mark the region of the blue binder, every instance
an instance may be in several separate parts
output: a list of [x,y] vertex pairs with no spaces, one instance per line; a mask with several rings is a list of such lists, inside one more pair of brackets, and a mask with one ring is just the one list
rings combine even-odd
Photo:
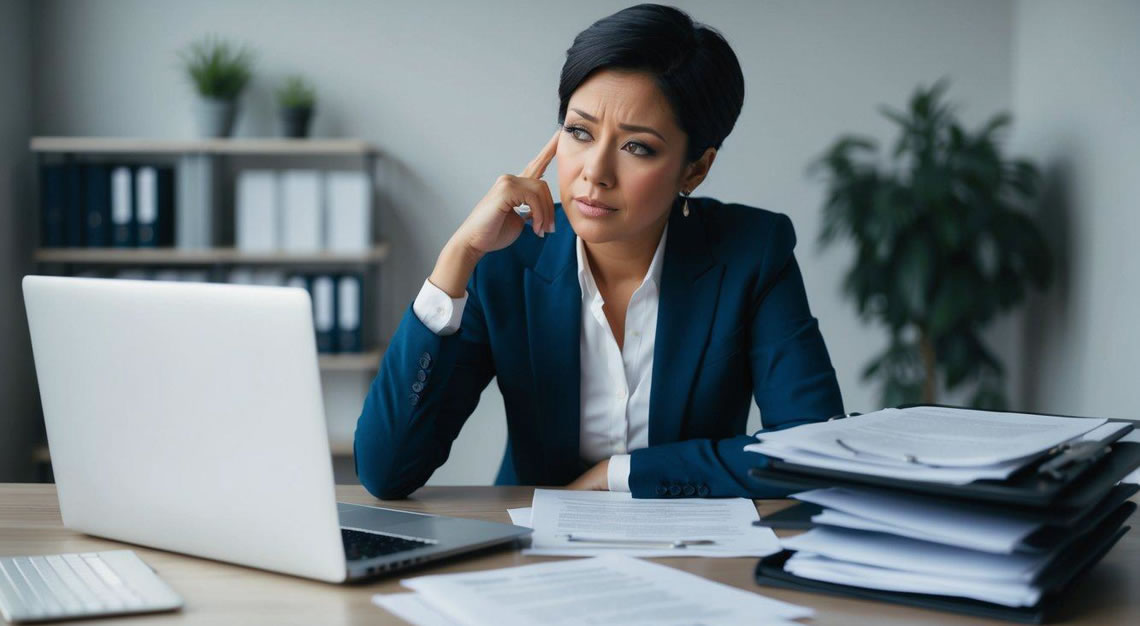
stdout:
[[362,281],[360,275],[350,274],[341,276],[338,280],[337,285],[337,347],[339,352],[360,352],[362,348],[361,325],[362,307],[361,303],[362,291]]
[[66,194],[65,193],[65,174],[63,165],[51,164],[41,165],[40,176],[41,234],[41,246],[46,247],[63,247],[65,238],[64,227]]
[[113,168],[111,172],[111,223],[112,245],[116,247],[135,247],[137,242],[135,215],[135,198],[132,167],[121,165]]
[[104,164],[85,164],[84,169],[84,210],[85,242],[87,247],[110,247],[110,205],[111,201],[110,182],[110,169]]
[[70,162],[63,165],[64,171],[64,206],[63,225],[64,235],[63,246],[68,247],[82,247],[84,236],[84,199],[83,170],[81,164]]

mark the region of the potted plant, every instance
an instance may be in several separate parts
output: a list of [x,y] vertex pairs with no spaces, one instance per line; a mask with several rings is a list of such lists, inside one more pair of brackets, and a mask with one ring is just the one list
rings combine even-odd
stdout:
[[1002,131],[1012,122],[1009,114],[997,114],[975,132],[969,132],[957,121],[954,108],[942,101],[948,84],[941,80],[928,89],[917,88],[906,112],[880,107],[882,114],[898,126],[899,136],[887,158],[880,160],[874,140],[850,135],[840,137],[808,170],[825,172],[828,185],[820,241],[824,247],[842,238],[853,241],[856,257],[842,284],[863,318],[883,323],[890,332],[890,345],[867,365],[861,377],[881,380],[883,406],[936,401],[936,376],[940,373],[946,391],[973,384],[972,405],[997,410],[1005,406],[1002,363],[983,343],[980,332],[998,315],[1022,303],[1028,287],[1046,289],[1051,281],[1052,261],[1048,245],[1026,208],[1034,202],[1039,180],[1037,168],[1028,160],[1008,159],[1001,152]]
[[308,136],[310,122],[314,111],[316,99],[315,90],[311,84],[303,77],[299,75],[292,75],[287,78],[276,94],[279,107],[279,116],[283,136],[293,138],[302,138]]
[[180,53],[183,64],[198,93],[197,114],[199,130],[206,137],[227,137],[232,134],[237,108],[238,98],[250,80],[253,64],[253,53],[244,46],[237,46],[212,35],[191,44]]

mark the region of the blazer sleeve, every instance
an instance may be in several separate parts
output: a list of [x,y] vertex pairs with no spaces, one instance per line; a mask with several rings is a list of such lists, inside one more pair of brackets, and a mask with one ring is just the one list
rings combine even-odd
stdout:
[[482,392],[494,376],[485,320],[475,287],[478,267],[468,286],[469,297],[458,333],[445,336],[437,335],[424,325],[409,305],[386,351],[378,374],[372,383],[356,427],[354,442],[356,473],[362,484],[372,495],[382,499],[401,499],[424,485],[433,472],[448,459],[452,443],[478,403]]
[[[816,319],[811,315],[801,274],[793,253],[795,237],[790,220],[781,215],[769,244],[764,266],[772,268],[771,277],[757,295],[751,316],[749,357],[752,370],[753,394],[763,418],[763,431],[778,430],[825,419],[843,412],[839,387]],[[770,498],[787,496],[787,491],[760,483],[747,475],[749,468],[763,466],[768,460],[764,456],[743,450],[744,446],[757,441],[753,436],[742,435],[720,440],[703,439],[683,441],[636,450],[631,453],[629,486],[634,497],[640,498],[692,496]]]

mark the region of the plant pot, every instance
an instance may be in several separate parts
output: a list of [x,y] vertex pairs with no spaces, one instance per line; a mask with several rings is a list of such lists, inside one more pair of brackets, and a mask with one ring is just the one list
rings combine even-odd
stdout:
[[281,132],[282,136],[289,138],[304,138],[308,136],[310,124],[313,113],[313,108],[308,107],[304,108],[284,108],[279,110],[279,116]]
[[225,100],[203,97],[199,97],[196,110],[199,133],[204,137],[219,138],[228,137],[232,134],[237,111],[237,100]]

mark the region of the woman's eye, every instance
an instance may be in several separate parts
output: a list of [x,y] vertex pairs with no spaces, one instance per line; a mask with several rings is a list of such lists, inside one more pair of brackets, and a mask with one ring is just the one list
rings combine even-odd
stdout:
[[566,127],[566,132],[579,141],[586,141],[591,138],[589,134],[585,129],[578,127]]
[[649,156],[655,152],[643,144],[635,142],[626,143],[627,151],[637,156]]

